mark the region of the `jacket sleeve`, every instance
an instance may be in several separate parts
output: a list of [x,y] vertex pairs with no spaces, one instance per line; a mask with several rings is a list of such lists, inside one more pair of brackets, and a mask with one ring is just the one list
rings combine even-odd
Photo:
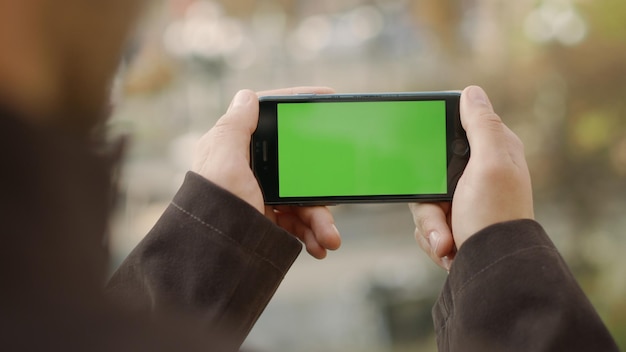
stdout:
[[539,224],[530,220],[519,220],[491,226],[471,237],[458,252],[442,292],[433,310],[433,315],[439,351],[618,351],[617,346],[555,247]]
[[165,212],[150,232],[132,252],[112,277],[106,290],[109,295],[136,310],[151,312],[154,316],[174,314],[178,316],[192,319],[209,334],[224,337],[237,348],[243,341],[274,293],[289,268],[301,250],[301,243],[285,231],[275,225],[247,203],[196,174],[189,172],[182,186]]

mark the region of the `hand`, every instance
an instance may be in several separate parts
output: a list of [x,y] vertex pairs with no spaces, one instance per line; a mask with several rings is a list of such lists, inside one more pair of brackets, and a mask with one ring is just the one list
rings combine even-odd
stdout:
[[[236,94],[227,112],[217,121],[216,125],[201,138],[196,149],[192,170],[202,176],[244,200],[275,223],[294,235],[304,242],[309,253],[319,259],[325,258],[327,250],[336,250],[340,245],[341,241],[331,213],[326,207],[317,206],[313,207],[273,207],[265,206],[259,185],[250,167],[250,146],[251,136],[257,127],[259,110],[258,95],[251,91],[243,90]],[[332,93],[332,89],[326,88],[300,87],[259,93],[259,95],[287,95],[301,93],[314,93],[319,94]]]
[[461,122],[467,134],[471,151],[470,160],[456,188],[452,203],[417,203],[409,205],[416,225],[415,236],[422,249],[430,255],[434,262],[448,270],[456,252],[469,237],[490,225],[511,220],[534,218],[531,183],[522,143],[518,137],[506,126],[494,111],[489,99],[481,88],[473,86],[465,89],[461,98]]

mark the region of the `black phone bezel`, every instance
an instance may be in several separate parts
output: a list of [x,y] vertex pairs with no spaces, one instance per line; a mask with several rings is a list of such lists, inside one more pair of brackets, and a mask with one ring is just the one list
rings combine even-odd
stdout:
[[[451,201],[458,181],[469,159],[469,144],[464,130],[461,125],[459,112],[460,92],[456,91],[448,92],[422,92],[388,93],[344,94],[304,94],[285,96],[263,96],[259,98],[259,120],[257,128],[252,137],[250,147],[252,169],[260,185],[266,205],[328,205],[350,203],[378,203]],[[367,195],[355,196],[291,197],[279,197],[279,191],[277,133],[277,104],[282,103],[354,102],[373,101],[427,101],[430,100],[446,101],[446,131],[448,192],[444,194]]]

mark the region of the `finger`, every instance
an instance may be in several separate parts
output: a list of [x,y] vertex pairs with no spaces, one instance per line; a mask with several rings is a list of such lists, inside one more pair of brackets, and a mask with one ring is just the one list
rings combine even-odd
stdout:
[[512,130],[505,126],[505,137],[508,141],[509,145],[508,151],[512,161],[520,168],[527,171],[527,165],[525,155],[525,148],[523,143],[519,137]]
[[233,125],[239,129],[245,130],[249,136],[252,134],[256,128],[258,123],[258,97],[252,90],[239,90],[234,97],[227,111],[216,123],[216,127],[227,125]]
[[434,263],[442,268],[447,271],[451,270],[450,269],[451,261],[448,256],[440,258],[432,255],[431,249],[428,239],[420,235],[416,227],[415,233],[415,237],[418,244],[423,251],[428,254],[431,259]]
[[323,206],[316,206],[312,207],[277,207],[278,211],[291,213],[298,217],[303,223],[311,229],[314,235],[314,238],[319,245],[326,249],[335,250],[339,248],[341,243],[340,233],[335,225],[333,216],[327,207]]
[[280,89],[263,91],[257,93],[258,96],[288,95],[303,94],[330,94],[335,93],[334,89],[327,87],[301,86],[303,87],[296,87]]
[[438,258],[444,257],[452,252],[454,247],[454,242],[450,228],[448,223],[448,219],[447,215],[450,205],[449,203],[411,203],[409,205],[416,228],[416,234],[428,241],[429,247],[429,252]]
[[443,266],[442,259],[454,252],[454,240],[448,222],[447,215],[450,205],[449,203],[410,203],[409,207],[413,216],[415,227],[415,236],[417,241],[425,252],[429,255],[434,262]]
[[[209,142],[204,143],[208,148],[212,146],[216,148],[205,151],[213,153],[220,151],[231,155],[222,155],[226,160],[221,160],[224,162],[231,160],[235,160],[239,157],[244,157],[249,161],[249,147],[251,136],[257,127],[258,121],[258,98],[255,93],[249,90],[241,90],[234,97],[228,110],[216,123],[207,135]],[[230,154],[235,152],[237,155]]]
[[202,137],[198,143],[199,148],[198,153],[204,157],[196,161],[202,165],[206,159],[217,151],[243,153],[249,159],[249,147],[251,136],[255,129],[258,123],[258,98],[255,93],[249,90],[241,90],[234,97],[227,111],[206,134]]
[[312,256],[318,259],[324,259],[327,254],[326,248],[325,248],[319,244],[312,229],[307,225],[295,214],[287,212],[278,212],[276,215],[276,224],[281,227],[298,238],[299,240],[303,242],[308,253]]
[[249,164],[249,147],[251,136],[255,129],[258,121],[258,98],[255,93],[249,90],[242,90],[236,94],[228,110],[216,123],[198,142],[196,149],[192,170],[215,182],[212,173],[217,170],[211,165],[219,165],[223,170],[232,167],[236,167],[242,163]]
[[480,155],[479,158],[484,160],[491,155],[497,155],[507,150],[506,146],[507,140],[505,133],[506,127],[499,116],[495,113],[487,95],[482,88],[475,86],[470,86],[463,91],[460,102],[461,118],[462,125],[466,131],[468,139],[473,155]]
[[192,170],[215,182],[211,171],[217,171],[210,165],[219,165],[223,168],[235,167],[240,163],[249,164],[249,147],[251,136],[255,129],[258,121],[258,99],[255,93],[249,90],[242,90],[236,94],[228,110],[216,123],[198,142],[196,149]]

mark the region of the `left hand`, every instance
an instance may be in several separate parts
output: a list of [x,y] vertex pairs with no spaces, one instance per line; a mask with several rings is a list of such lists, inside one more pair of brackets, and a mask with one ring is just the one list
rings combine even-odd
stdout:
[[310,207],[283,206],[279,207],[265,206],[261,190],[250,166],[250,147],[251,136],[257,127],[259,111],[258,95],[288,95],[302,93],[311,93],[320,94],[333,93],[333,89],[317,87],[301,87],[262,92],[257,94],[249,90],[239,91],[235,96],[228,110],[200,140],[196,149],[192,170],[202,176],[244,200],[272,221],[297,237],[304,243],[308,252],[317,259],[326,257],[327,251],[339,248],[341,242],[338,230],[335,226],[333,217],[327,207],[320,206]]

